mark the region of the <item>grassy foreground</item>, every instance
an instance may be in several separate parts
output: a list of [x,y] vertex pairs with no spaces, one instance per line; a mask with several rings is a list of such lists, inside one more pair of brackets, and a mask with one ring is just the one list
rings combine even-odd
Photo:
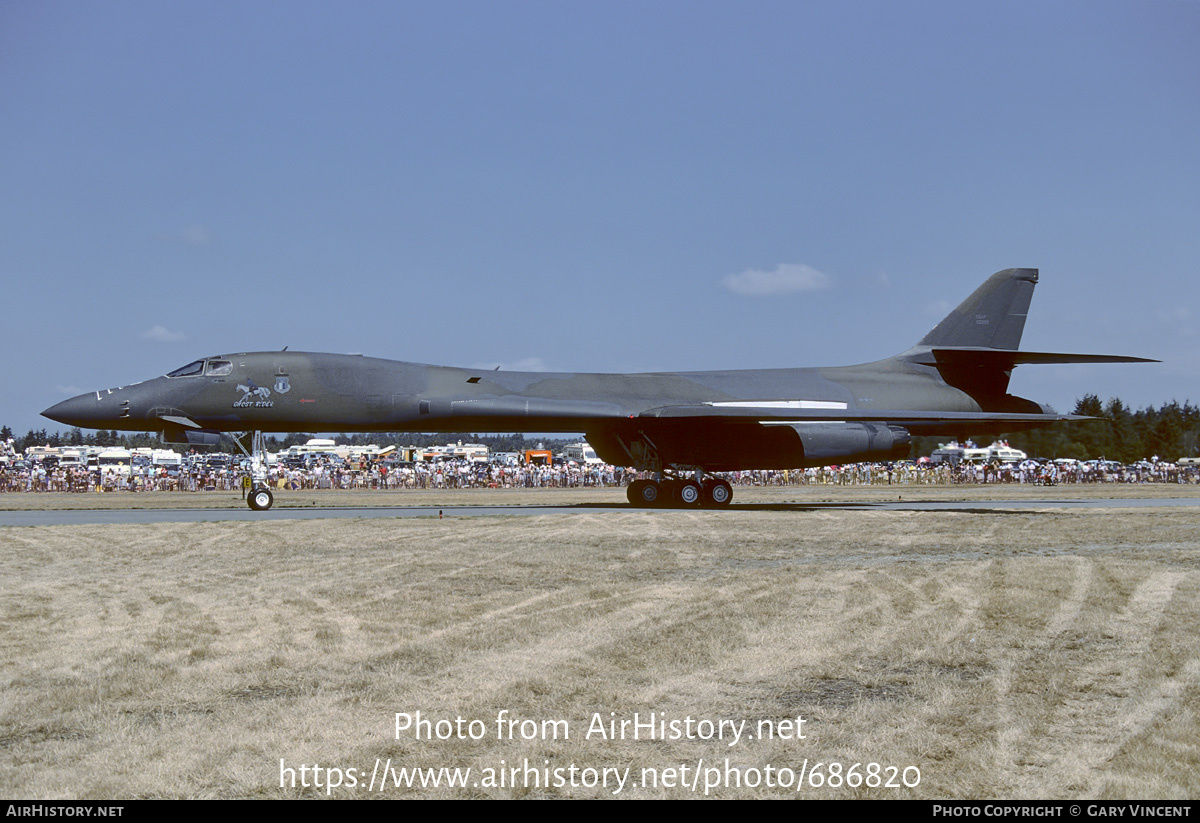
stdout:
[[[219,797],[645,797],[1194,798],[1200,795],[1200,510],[1190,507],[973,512],[779,511],[601,511],[545,516],[28,528],[0,528],[0,784],[8,795],[42,798]],[[404,785],[401,767],[471,768],[463,787]],[[632,719],[666,721],[667,739],[605,738],[595,724]],[[396,713],[409,715],[409,727],[397,734]],[[367,782],[387,770],[386,789]]]

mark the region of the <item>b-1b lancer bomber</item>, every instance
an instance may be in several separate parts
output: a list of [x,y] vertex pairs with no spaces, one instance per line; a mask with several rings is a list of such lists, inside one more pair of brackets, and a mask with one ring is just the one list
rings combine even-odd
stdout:
[[913,435],[1001,434],[1076,419],[1007,392],[1012,368],[1022,364],[1155,362],[1135,357],[1017,351],[1039,271],[1009,268],[992,276],[914,346],[898,355],[867,364],[839,367],[624,374],[515,372],[436,366],[349,355],[281,351],[221,355],[199,359],[153,380],[76,396],[42,412],[49,419],[81,428],[161,432],[170,443],[215,444],[221,432],[253,432],[251,509],[269,509],[274,499],[267,485],[262,432],[465,432],[583,432],[602,460],[653,474],[628,486],[632,505],[727,506],[732,499],[731,485],[715,473],[752,469],[785,469],[906,458]]

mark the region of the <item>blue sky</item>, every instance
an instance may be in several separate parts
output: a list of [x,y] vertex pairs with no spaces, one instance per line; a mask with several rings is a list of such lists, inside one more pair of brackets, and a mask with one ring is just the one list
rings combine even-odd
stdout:
[[683,370],[855,364],[905,350],[995,270],[1016,266],[1042,270],[1022,348],[1141,355],[1163,364],[1020,368],[1011,391],[1068,411],[1085,391],[1142,405],[1200,399],[1197,276],[1200,211],[1200,2],[442,2],[8,2],[0,4],[0,259],[5,375],[0,421],[16,430],[57,426],[37,413],[69,395],[157,376],[205,354],[269,349],[337,351],[433,363],[576,371]]

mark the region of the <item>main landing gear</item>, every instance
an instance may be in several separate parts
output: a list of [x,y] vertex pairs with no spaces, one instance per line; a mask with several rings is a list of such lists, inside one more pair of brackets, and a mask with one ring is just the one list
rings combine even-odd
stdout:
[[631,483],[627,490],[628,501],[634,506],[645,507],[689,508],[693,507],[722,508],[730,504],[733,490],[727,481],[712,476],[702,479],[669,476],[660,480],[640,479]]

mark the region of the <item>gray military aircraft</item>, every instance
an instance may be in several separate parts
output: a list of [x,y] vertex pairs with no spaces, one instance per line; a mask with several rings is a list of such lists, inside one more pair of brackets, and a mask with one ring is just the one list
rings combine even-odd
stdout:
[[1013,367],[1021,364],[1156,362],[1134,357],[1017,351],[1038,273],[1037,269],[1007,269],[993,275],[913,347],[885,360],[847,367],[624,374],[506,372],[428,365],[349,355],[281,351],[221,355],[199,359],[153,380],[76,396],[42,412],[48,419],[83,428],[161,432],[168,442],[215,445],[221,432],[253,432],[251,509],[268,510],[274,501],[267,485],[262,432],[460,432],[464,431],[583,432],[602,460],[654,474],[631,484],[627,494],[632,505],[726,506],[733,498],[730,484],[712,473],[751,469],[785,469],[907,457],[912,435],[996,434],[1084,418],[1062,414],[1006,392]]

